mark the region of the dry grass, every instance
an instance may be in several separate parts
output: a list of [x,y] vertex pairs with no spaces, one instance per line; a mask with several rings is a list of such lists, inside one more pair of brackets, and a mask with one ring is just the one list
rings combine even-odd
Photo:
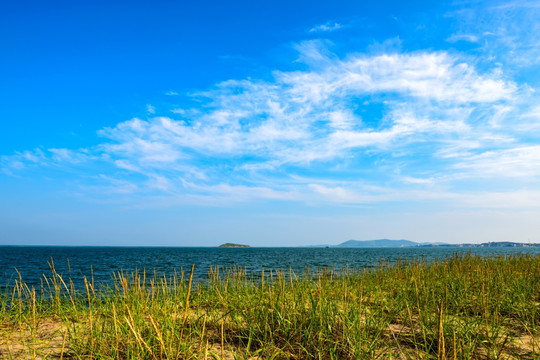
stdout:
[[38,295],[19,279],[14,286],[0,294],[0,359],[299,359],[539,359],[540,275],[539,257],[521,256],[505,258],[483,258],[457,255],[452,258],[429,263],[421,262],[385,264],[374,270],[359,269],[321,270],[298,275],[289,271],[267,272],[263,278],[248,274],[241,269],[211,269],[207,282],[191,285],[192,278],[147,277],[144,272],[115,274],[112,286],[95,288],[92,281],[85,281],[81,292],[53,271],[47,281],[48,289]]

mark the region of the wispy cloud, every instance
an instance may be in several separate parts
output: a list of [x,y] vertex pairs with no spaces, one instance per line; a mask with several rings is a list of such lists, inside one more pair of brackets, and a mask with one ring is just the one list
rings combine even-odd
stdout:
[[[125,158],[143,167],[161,167],[202,158],[206,160],[236,157],[244,164],[269,163],[282,166],[289,164],[306,164],[313,161],[326,161],[350,155],[350,151],[359,148],[399,147],[398,139],[402,141],[432,133],[453,133],[468,129],[463,119],[452,119],[453,109],[468,104],[494,103],[511,99],[516,90],[516,85],[503,79],[497,74],[480,74],[471,66],[448,54],[419,52],[415,54],[398,54],[375,56],[356,55],[345,59],[323,59],[324,66],[316,71],[276,72],[273,82],[246,80],[230,80],[219,84],[213,89],[193,95],[197,97],[209,99],[205,112],[191,116],[180,112],[181,118],[158,117],[147,120],[133,119],[119,124],[115,127],[101,130],[99,134],[110,141],[100,145],[101,150],[111,156]],[[371,98],[383,93],[388,95],[386,102],[387,114],[375,122],[375,126],[364,123],[360,114],[359,100]],[[421,113],[410,107],[409,102],[428,108]],[[430,110],[436,110],[441,118],[433,118]],[[318,59],[322,54],[309,55]]]
[[148,114],[155,114],[156,112],[156,110],[154,106],[150,104],[147,104],[146,106],[146,110]]
[[46,168],[65,169],[85,163],[99,160],[100,155],[92,152],[87,149],[79,149],[75,150],[64,148],[53,148],[45,150],[37,147],[36,149],[18,152],[13,155],[5,156],[0,157],[0,168],[6,173],[13,175],[16,171],[29,170],[39,168]]
[[[243,79],[223,81],[204,91],[192,92],[190,96],[199,106],[167,109],[168,116],[159,116],[155,108],[148,104],[146,118],[134,118],[98,131],[100,142],[87,149],[38,149],[1,157],[1,167],[6,174],[21,174],[37,167],[69,168],[84,174],[95,171],[111,189],[118,188],[117,193],[138,193],[179,198],[201,204],[213,204],[218,197],[224,201],[246,201],[254,199],[273,201],[328,201],[333,203],[358,204],[416,199],[465,201],[466,197],[456,182],[464,179],[509,177],[529,179],[540,175],[540,153],[531,136],[519,129],[539,125],[538,109],[530,101],[536,96],[533,88],[514,79],[500,65],[483,67],[474,58],[454,52],[438,51],[351,53],[341,56],[331,52],[320,40],[297,43],[299,71],[274,71],[270,80]],[[338,30],[340,24],[327,24],[316,31]],[[351,182],[326,182],[334,177],[357,180]],[[313,174],[309,180],[298,180],[306,173]],[[382,184],[377,190],[364,186]],[[508,126],[518,121],[521,126]]]
[[469,34],[454,34],[452,35],[445,40],[449,42],[454,43],[460,41],[464,41],[473,43],[477,43],[479,41],[479,37],[475,35]]
[[524,177],[530,179],[540,177],[540,145],[533,145],[529,146],[519,146],[508,149],[498,149],[484,152],[464,158],[454,166],[459,169],[465,169],[471,171],[475,177],[482,178],[503,177],[520,178]]
[[[484,58],[507,64],[518,64],[522,66],[536,66],[540,58],[540,40],[537,35],[540,31],[540,8],[537,1],[480,1],[481,5],[472,3],[456,11],[453,15],[457,22],[457,29],[456,34],[449,37],[451,39],[475,39],[482,47],[482,54]],[[538,77],[534,80],[538,82]]]
[[340,29],[343,28],[343,25],[339,23],[330,21],[323,24],[315,26],[311,28],[310,28],[308,32],[312,33],[325,32],[332,32]]

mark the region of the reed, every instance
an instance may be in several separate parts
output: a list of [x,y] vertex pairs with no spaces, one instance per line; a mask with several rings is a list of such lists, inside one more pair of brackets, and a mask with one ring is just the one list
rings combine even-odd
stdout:
[[91,276],[78,289],[70,278],[65,279],[55,271],[51,260],[51,273],[45,276],[39,291],[26,285],[20,275],[12,284],[6,284],[0,292],[0,359],[48,358],[105,359],[497,359],[538,359],[540,342],[540,258],[526,255],[488,258],[457,254],[452,257],[431,262],[421,260],[391,264],[382,261],[374,268],[308,269],[300,275],[288,270],[263,270],[259,273],[248,273],[242,268],[210,268],[207,280],[193,284],[193,266],[186,280],[183,273],[169,277],[155,273],[150,277],[145,270],[112,274],[112,284],[95,284]]

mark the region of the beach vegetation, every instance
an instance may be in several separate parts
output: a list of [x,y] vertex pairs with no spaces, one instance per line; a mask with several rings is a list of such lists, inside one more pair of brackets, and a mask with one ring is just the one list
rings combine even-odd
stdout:
[[91,276],[78,285],[67,276],[57,273],[51,260],[49,274],[43,275],[39,288],[27,286],[20,275],[0,290],[0,359],[358,359],[538,359],[540,352],[540,257],[528,255],[488,257],[457,254],[451,257],[428,262],[424,260],[390,263],[382,261],[370,268],[339,268],[307,269],[301,274],[290,269],[272,270],[261,269],[259,273],[249,273],[243,268],[211,267],[206,279],[193,280],[193,268],[168,276],[143,270],[128,273],[121,271],[112,274],[108,284],[95,284]]

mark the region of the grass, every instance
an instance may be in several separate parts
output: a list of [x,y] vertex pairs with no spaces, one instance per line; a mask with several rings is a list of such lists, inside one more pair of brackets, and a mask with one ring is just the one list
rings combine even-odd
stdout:
[[390,264],[383,262],[373,269],[319,269],[298,274],[288,270],[250,274],[240,268],[211,268],[206,281],[192,284],[193,272],[168,277],[143,271],[114,273],[110,286],[94,284],[92,277],[77,285],[57,273],[51,260],[51,273],[43,278],[40,290],[28,287],[20,277],[0,291],[0,359],[54,358],[59,359],[526,359],[540,359],[540,258],[526,255],[488,258],[457,254],[453,257],[431,262],[419,261]]

